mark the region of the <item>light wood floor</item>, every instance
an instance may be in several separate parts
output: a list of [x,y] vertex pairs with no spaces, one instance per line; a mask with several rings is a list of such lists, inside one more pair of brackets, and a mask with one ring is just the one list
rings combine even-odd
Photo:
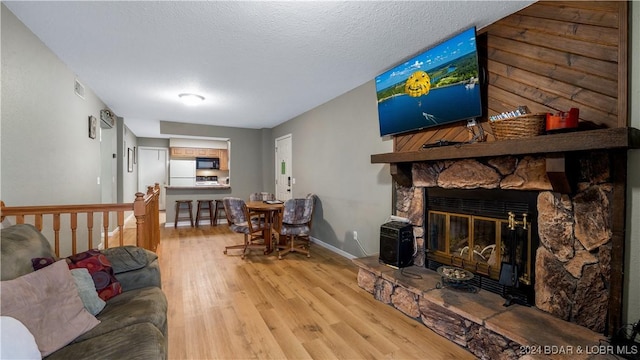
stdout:
[[169,359],[443,359],[474,359],[473,355],[389,306],[377,301],[357,285],[357,268],[348,260],[319,246],[312,246],[312,258],[296,253],[287,255],[283,260],[278,260],[275,252],[267,256],[256,251],[241,260],[238,250],[230,250],[228,255],[223,254],[224,245],[242,243],[242,235],[230,232],[226,225],[195,228],[162,228],[159,252],[163,288],[169,300]]

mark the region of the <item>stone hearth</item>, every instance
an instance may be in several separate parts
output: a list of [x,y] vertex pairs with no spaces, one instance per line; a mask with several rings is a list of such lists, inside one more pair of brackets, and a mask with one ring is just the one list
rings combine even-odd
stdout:
[[490,158],[420,162],[413,163],[412,168],[413,187],[397,187],[397,215],[409,218],[413,226],[418,248],[414,264],[424,267],[425,261],[424,216],[425,212],[424,193],[426,187],[439,187],[449,189],[505,189],[539,191],[537,203],[538,215],[537,221],[540,245],[536,252],[535,280],[536,307],[561,319],[575,323],[597,332],[604,332],[609,298],[607,289],[610,277],[611,239],[611,216],[609,207],[612,187],[609,170],[610,159],[607,152],[586,152],[576,156],[576,172],[570,175],[574,194],[561,194],[553,192],[551,184],[547,175],[544,156],[506,156]]
[[359,286],[372,294],[378,300],[394,307],[407,316],[413,318],[440,335],[467,349],[472,353],[482,359],[531,359],[540,358],[577,359],[606,358],[615,358],[612,354],[614,350],[607,348],[604,336],[578,325],[567,322],[536,308],[517,305],[503,307],[504,299],[496,294],[481,290],[477,294],[449,288],[438,289],[436,285],[441,280],[437,273],[423,267],[414,266],[400,270],[379,263],[377,255],[353,260],[359,266],[358,279]]

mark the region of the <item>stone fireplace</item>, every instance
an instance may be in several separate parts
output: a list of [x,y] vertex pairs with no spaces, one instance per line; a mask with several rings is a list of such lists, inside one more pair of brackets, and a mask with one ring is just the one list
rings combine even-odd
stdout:
[[[528,219],[534,248],[530,249],[529,263],[523,265],[523,270],[530,266],[529,284],[524,284],[523,296],[529,297],[532,305],[560,319],[575,323],[601,333],[606,330],[609,299],[608,289],[611,275],[612,223],[610,205],[613,185],[610,178],[610,154],[605,151],[577,152],[572,160],[574,171],[567,172],[570,193],[554,192],[549,176],[548,158],[543,155],[500,156],[471,159],[412,162],[411,167],[411,186],[396,186],[396,215],[407,217],[413,226],[417,249],[414,265],[433,268],[439,264],[456,265],[475,272],[481,278],[496,281],[502,259],[494,257],[491,261],[474,261],[473,249],[481,254],[475,258],[488,260],[491,255],[482,253],[489,244],[480,240],[470,244],[458,243],[443,251],[429,247],[430,241],[435,244],[425,227],[429,221],[429,210],[430,189],[460,189],[492,194],[499,198],[504,190],[511,194],[521,191],[523,200],[534,193],[535,210]],[[499,229],[506,229],[509,214],[486,216],[496,222]],[[501,236],[493,246],[506,252],[504,244],[500,244]],[[517,220],[522,221],[520,209]]]

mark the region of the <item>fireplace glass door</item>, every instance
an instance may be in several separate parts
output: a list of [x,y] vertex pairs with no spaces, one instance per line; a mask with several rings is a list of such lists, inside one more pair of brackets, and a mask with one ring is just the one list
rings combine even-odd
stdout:
[[508,221],[493,218],[436,211],[428,211],[429,250],[431,254],[442,262],[464,268],[471,269],[476,272],[498,279],[500,266],[507,241],[501,241],[505,236],[509,236]]

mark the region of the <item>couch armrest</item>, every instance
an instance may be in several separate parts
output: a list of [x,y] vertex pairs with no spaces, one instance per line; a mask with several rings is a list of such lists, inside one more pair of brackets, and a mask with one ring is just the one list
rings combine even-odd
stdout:
[[116,279],[120,282],[123,291],[128,291],[140,288],[156,286],[154,287],[161,287],[161,279],[159,263],[157,259],[156,259],[144,267],[136,270],[115,274]]
[[102,251],[111,263],[116,278],[121,284],[123,291],[127,291],[140,288],[152,286],[161,287],[160,269],[156,254],[152,252],[136,246],[125,246],[106,249]]

